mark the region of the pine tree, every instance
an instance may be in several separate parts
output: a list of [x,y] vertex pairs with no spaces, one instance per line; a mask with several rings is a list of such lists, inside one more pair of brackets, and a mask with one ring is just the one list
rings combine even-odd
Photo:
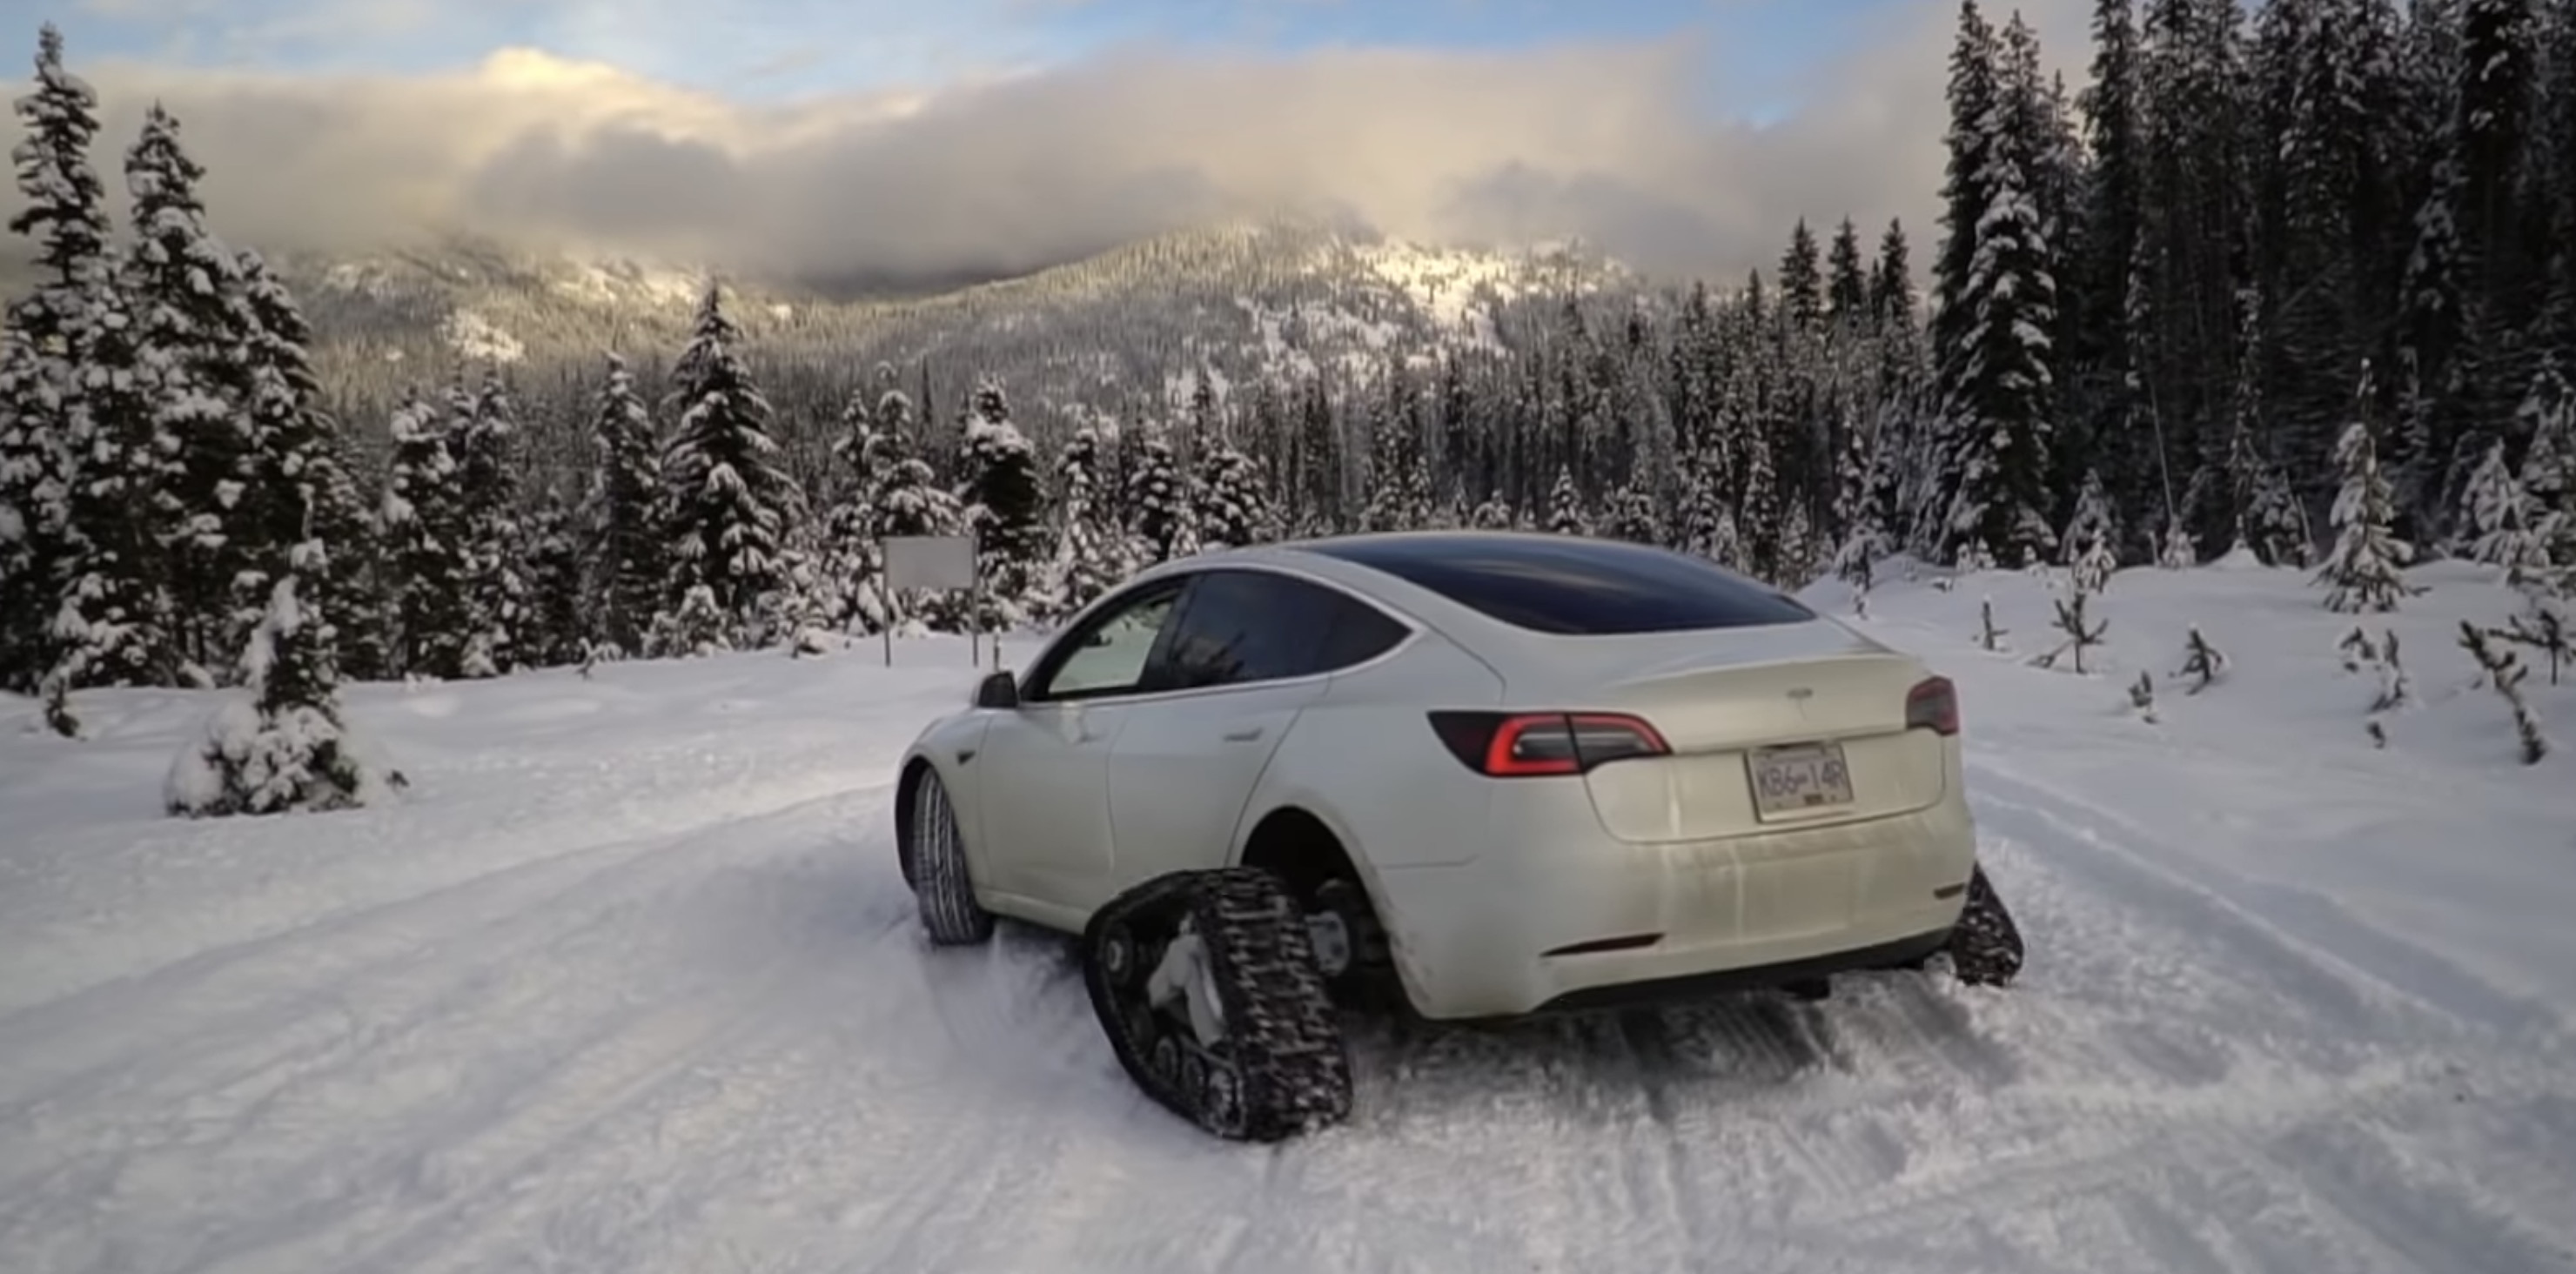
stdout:
[[986,601],[994,610],[987,626],[1014,627],[1026,622],[1032,591],[1037,587],[1042,567],[1049,557],[1045,502],[1036,455],[1012,419],[1006,397],[998,384],[986,379],[971,393],[964,419],[964,466],[967,478],[958,495],[977,545]]
[[1274,538],[1275,521],[1264,493],[1262,476],[1252,459],[1225,439],[1216,438],[1203,448],[1197,491],[1197,519],[1204,547],[1213,550],[1261,544]]
[[249,699],[228,701],[210,720],[204,738],[176,757],[164,787],[168,812],[195,817],[342,809],[367,803],[379,785],[350,740],[337,704],[338,670],[330,654],[337,644],[324,615],[299,601],[298,584],[325,574],[330,569],[319,541],[306,541],[289,552],[290,569],[275,582],[270,603],[249,639],[238,679],[249,688]]
[[539,491],[521,523],[525,540],[515,553],[526,594],[513,636],[515,656],[520,667],[560,667],[583,662],[588,635],[595,621],[585,609],[585,564],[578,504],[551,483]]
[[1583,499],[1574,481],[1570,467],[1560,466],[1555,482],[1550,492],[1546,526],[1549,532],[1566,535],[1586,535],[1589,530]]
[[878,501],[886,479],[887,447],[877,429],[868,389],[852,392],[840,413],[838,433],[832,444],[834,475],[821,532],[820,583],[826,599],[825,619],[840,631],[878,632],[888,619],[882,592],[882,561],[874,531]]
[[73,414],[82,388],[75,374],[90,355],[78,343],[107,279],[108,220],[103,186],[87,155],[98,129],[96,92],[64,67],[61,32],[50,21],[41,27],[32,88],[13,107],[27,135],[12,149],[21,206],[8,218],[9,231],[31,238],[37,281],[32,294],[12,302],[0,327],[0,689],[31,693],[58,657],[48,632],[75,569],[71,508]]
[[394,673],[449,680],[463,676],[469,616],[468,591],[471,586],[456,462],[434,408],[408,392],[388,423],[393,455],[377,517],[377,534],[384,546],[391,598]]
[[1374,419],[1370,450],[1370,497],[1363,515],[1363,526],[1369,531],[1403,531],[1421,529],[1430,522],[1433,500],[1423,452],[1419,403],[1411,378],[1399,367],[1388,371],[1388,393]]
[[1817,241],[1802,217],[1797,221],[1780,266],[1779,283],[1783,316],[1793,330],[1811,332],[1821,328],[1826,302]]
[[124,162],[136,240],[126,258],[125,285],[141,327],[136,340],[148,361],[157,453],[162,459],[157,505],[170,567],[170,589],[182,654],[209,682],[233,664],[254,615],[235,612],[234,582],[280,545],[263,546],[241,498],[255,475],[254,442],[245,405],[249,390],[237,258],[212,236],[196,191],[205,171],[181,146],[178,121],[155,104]]
[[735,626],[737,641],[759,642],[769,595],[786,587],[780,556],[789,528],[802,515],[802,494],[777,462],[778,446],[770,433],[771,407],[737,354],[740,331],[722,312],[719,287],[710,283],[699,305],[690,341],[675,364],[667,414],[676,424],[661,464],[670,513],[666,534],[674,567],[666,595],[675,606],[686,601],[690,588],[706,586],[716,610]]
[[1171,447],[1160,429],[1151,426],[1137,445],[1136,461],[1128,474],[1124,501],[1130,514],[1129,531],[1141,548],[1143,561],[1149,564],[1172,560],[1195,552],[1197,537],[1191,493]]
[[[253,475],[241,509],[256,557],[236,586],[236,606],[247,610],[283,576],[291,549],[311,539],[327,547],[323,571],[298,583],[297,606],[327,618],[301,635],[308,640],[326,634],[343,644],[331,652],[333,666],[346,674],[355,665],[370,673],[381,673],[380,634],[359,631],[372,626],[370,566],[374,548],[363,499],[338,419],[322,406],[322,388],[309,356],[314,334],[292,294],[256,253],[244,253],[238,259],[241,350],[248,396],[245,402]],[[242,595],[242,581],[254,581],[258,594]],[[363,657],[351,659],[352,645]]]
[[2044,560],[2055,538],[2047,526],[2049,442],[2053,405],[2056,288],[2038,202],[2031,181],[2043,140],[2029,134],[2038,93],[2036,40],[2016,15],[2006,35],[2011,54],[1983,126],[1989,136],[1980,148],[1988,164],[1980,184],[1990,201],[1975,227],[1975,247],[1959,296],[1973,316],[1958,334],[1960,362],[1946,384],[1957,418],[1950,471],[1955,486],[1945,520],[1953,543],[1972,539],[1997,560],[2012,563]]
[[1838,225],[1828,252],[1826,301],[1835,324],[1848,335],[1866,334],[1872,327],[1868,279],[1856,227],[1846,216]]
[[2486,458],[2466,482],[2463,494],[2464,508],[2454,521],[2470,559],[2503,568],[2515,579],[2550,565],[2538,506],[2507,463],[2503,441],[2492,444]]
[[2394,491],[2380,468],[2375,432],[2367,412],[2372,380],[2366,370],[2358,397],[2366,413],[2347,428],[2336,454],[2345,482],[2332,510],[2332,521],[2340,536],[2316,578],[2330,589],[2325,605],[2341,612],[2392,611],[2409,591],[2400,571],[2411,555],[2411,548],[2391,532],[2396,515]]
[[1056,559],[1050,573],[1052,594],[1060,615],[1067,616],[1091,604],[1129,572],[1113,517],[1102,506],[1103,483],[1099,440],[1096,431],[1088,426],[1077,429],[1059,455],[1056,472],[1059,495],[1056,506],[1059,518]]
[[2059,539],[2057,561],[2061,564],[2072,565],[2098,542],[2117,560],[2115,548],[2119,537],[2117,518],[2098,470],[2087,469],[2077,498],[2075,510]]
[[1933,354],[1945,385],[1962,381],[1968,357],[1967,338],[1976,312],[1969,289],[1981,236],[1978,229],[1994,203],[1991,185],[1996,169],[1989,152],[1996,138],[1992,122],[2002,94],[1995,34],[1975,0],[1962,0],[1950,64],[1948,99],[1950,113],[1941,223],[1945,233],[1934,267]]
[[589,577],[584,589],[590,621],[586,637],[622,657],[640,656],[669,573],[661,531],[663,488],[654,428],[623,357],[608,354],[605,376],[595,396],[590,434],[592,460],[590,480],[580,520]]
[[77,459],[65,498],[69,579],[52,612],[49,636],[54,657],[44,692],[53,700],[88,687],[169,685],[177,678],[177,654],[168,629],[169,609],[152,522],[143,515],[156,473],[147,401],[135,373],[143,354],[133,346],[135,329],[113,288],[93,289],[93,306],[72,338],[89,360],[69,405],[67,451]]
[[488,368],[479,389],[468,391],[461,378],[450,394],[447,446],[455,462],[460,498],[459,550],[469,588],[466,596],[464,676],[478,678],[502,675],[519,666],[518,635],[528,594],[519,559],[526,542],[519,520],[517,410],[497,370]]
[[1918,300],[1913,283],[1907,239],[1900,220],[1892,218],[1882,235],[1870,282],[1870,305],[1881,333],[1910,332],[1915,322]]

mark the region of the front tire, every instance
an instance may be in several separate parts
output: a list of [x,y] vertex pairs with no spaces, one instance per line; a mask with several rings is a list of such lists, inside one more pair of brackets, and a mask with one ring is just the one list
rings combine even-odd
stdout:
[[904,859],[911,869],[906,874],[914,889],[921,925],[932,943],[941,946],[977,945],[990,940],[995,928],[995,917],[976,900],[962,837],[950,798],[935,768],[921,768],[912,793]]

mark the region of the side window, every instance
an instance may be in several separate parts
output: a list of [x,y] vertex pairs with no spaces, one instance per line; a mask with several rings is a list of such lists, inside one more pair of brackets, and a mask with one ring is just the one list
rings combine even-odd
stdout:
[[1193,689],[1312,675],[1370,658],[1400,640],[1404,630],[1385,616],[1332,590],[1266,571],[1216,570],[1203,574],[1181,613],[1156,689]]
[[1401,642],[1409,632],[1405,627],[1372,606],[1328,590],[1315,589],[1329,600],[1333,617],[1322,647],[1317,671],[1338,671],[1377,657]]
[[1181,584],[1173,582],[1148,589],[1100,614],[1078,631],[1067,635],[1063,645],[1049,655],[1051,666],[1041,670],[1027,697],[1037,700],[1077,699],[1133,692],[1142,688],[1151,654],[1180,594]]

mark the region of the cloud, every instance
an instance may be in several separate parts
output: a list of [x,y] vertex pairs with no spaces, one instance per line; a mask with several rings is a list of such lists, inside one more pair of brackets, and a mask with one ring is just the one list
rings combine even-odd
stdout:
[[[181,118],[185,142],[210,171],[204,192],[218,230],[237,242],[344,250],[447,229],[713,262],[741,270],[886,280],[1019,271],[1220,214],[1300,205],[1348,210],[1394,234],[1433,239],[1581,236],[1649,268],[1724,277],[1773,262],[1796,217],[1825,225],[1848,213],[1869,230],[1902,215],[1927,258],[1941,166],[1941,91],[1952,10],[1924,4],[1881,41],[1816,68],[1812,101],[1767,126],[1706,118],[1709,46],[1685,40],[1484,53],[1344,48],[1274,58],[1136,49],[914,93],[889,91],[752,105],[608,66],[510,49],[461,72],[402,76],[220,72],[124,62],[82,66],[109,108],[101,166],[113,169],[146,104],[159,99]],[[2081,61],[2081,0],[2040,0],[2030,7],[2054,59]]]

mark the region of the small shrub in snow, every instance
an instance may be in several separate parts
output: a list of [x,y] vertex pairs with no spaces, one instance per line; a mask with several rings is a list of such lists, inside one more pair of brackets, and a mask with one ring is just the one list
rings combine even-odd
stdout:
[[2117,569],[2117,562],[2104,538],[2097,537],[2087,544],[2072,566],[2071,575],[2073,587],[2080,592],[2101,592],[2107,585],[2109,578]]
[[2056,617],[2053,625],[2067,636],[2067,640],[2031,661],[2034,666],[2053,669],[2059,656],[2072,654],[2072,672],[2084,675],[2084,650],[2103,642],[2107,627],[2107,619],[2095,621],[2088,616],[2088,593],[2077,590],[2055,603]]
[[2483,682],[2492,686],[2508,705],[2520,740],[2522,762],[2526,765],[2536,764],[2547,755],[2550,746],[2519,687],[2528,674],[2513,651],[2499,649],[2490,644],[2489,634],[2470,621],[2462,619],[2460,643],[2480,666]]
[[2226,656],[2210,643],[2196,626],[2190,629],[2186,641],[2186,657],[2182,667],[2176,675],[2195,679],[2187,694],[2197,694],[2215,682],[2227,670]]
[[2185,527],[2180,516],[2169,518],[2167,527],[2159,541],[2157,565],[2164,570],[2187,570],[2199,564],[2199,552],[2196,539]]
[[2008,635],[2009,630],[1996,626],[1991,596],[1981,600],[1981,629],[1979,638],[1982,648],[1991,653],[2000,653],[2003,649],[2002,638]]
[[2361,627],[2356,626],[2339,643],[2345,671],[2357,673],[2374,669],[2379,675],[2380,689],[2369,709],[2372,714],[2391,712],[2411,701],[2411,685],[2402,664],[2397,635],[2392,631],[2385,632],[2381,641],[2375,644]]
[[2128,689],[2131,706],[2139,713],[2142,721],[2153,725],[2158,719],[2155,706],[2154,689],[2151,673],[2141,669],[2137,680]]
[[2506,628],[2491,631],[2496,637],[2539,650],[2548,660],[2550,685],[2559,684],[2562,665],[2576,661],[2576,632],[2571,632],[2564,609],[2545,596],[2533,594],[2531,609],[2508,618]]
[[336,706],[337,671],[331,659],[332,634],[325,619],[300,604],[297,586],[301,571],[291,571],[275,583],[267,610],[251,636],[242,667],[251,697],[230,699],[210,719],[204,737],[177,755],[166,778],[164,800],[167,811],[192,817],[339,809],[364,804],[376,784],[350,743]]

